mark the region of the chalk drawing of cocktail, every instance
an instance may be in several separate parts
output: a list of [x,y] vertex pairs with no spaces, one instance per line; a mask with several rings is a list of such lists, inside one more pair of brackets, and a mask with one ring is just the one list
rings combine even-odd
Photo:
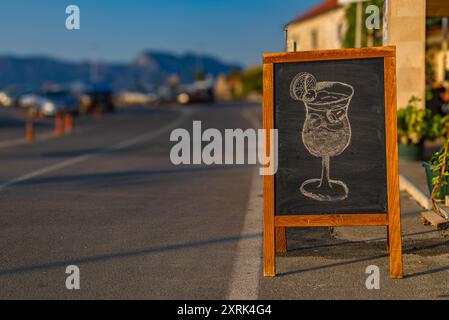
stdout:
[[349,193],[349,189],[343,181],[330,179],[330,157],[336,156],[342,153],[349,145],[351,141],[351,128],[348,116],[348,107],[355,91],[352,86],[341,82],[331,81],[317,82],[314,76],[309,73],[303,72],[296,75],[291,82],[290,87],[290,94],[293,99],[304,103],[306,110],[306,117],[302,131],[302,141],[309,153],[316,157],[322,158],[322,165],[321,178],[313,178],[305,181],[300,185],[300,190],[303,195],[309,198],[319,201],[335,201],[347,199]]

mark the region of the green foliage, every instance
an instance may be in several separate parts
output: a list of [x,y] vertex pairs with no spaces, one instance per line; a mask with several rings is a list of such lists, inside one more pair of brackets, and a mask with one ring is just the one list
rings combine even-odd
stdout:
[[418,144],[425,140],[434,140],[444,136],[449,128],[449,116],[442,116],[438,114],[433,116],[429,109],[420,109],[416,107],[416,103],[421,100],[413,96],[409,101],[407,107],[399,110],[398,109],[397,115],[398,137],[400,143],[407,144]]
[[397,115],[398,137],[399,141],[404,144],[418,144],[425,138],[428,131],[428,127],[431,121],[431,111],[427,109],[420,109],[416,108],[416,102],[420,101],[416,97],[412,97],[409,101],[408,105],[404,108],[398,110]]
[[439,46],[435,45],[426,45],[425,56],[425,78],[427,83],[431,83],[435,81],[435,74],[434,65],[433,61],[435,60],[435,56],[439,51]]
[[262,94],[263,83],[262,80],[262,68],[263,67],[259,66],[251,68],[247,69],[240,74],[239,76],[242,83],[242,96],[246,96],[251,93],[254,92]]
[[[367,6],[372,5],[377,5],[380,10],[380,30],[373,30],[375,35],[373,43],[374,46],[382,46],[382,22],[383,12],[383,0],[371,0],[362,3],[363,9],[362,27],[361,38],[361,46],[366,47],[367,45],[368,31],[365,25],[365,19],[367,18],[367,14],[365,12]],[[356,3],[352,3],[346,12],[346,16],[347,28],[345,38],[343,44],[344,48],[350,48],[354,47],[355,41],[356,15]]]
[[195,75],[194,76],[195,80],[204,80],[205,78],[204,73],[201,69],[197,68],[195,71]]
[[[439,184],[440,188],[448,185],[448,179],[449,175],[448,168],[447,166],[446,169],[443,174],[444,178],[445,179],[441,180],[441,175],[440,175],[442,167],[444,163],[444,148],[441,148],[440,150],[433,154],[433,155],[429,161],[429,163],[432,167],[432,171],[434,172],[434,176],[432,179],[432,184],[434,185]],[[447,154],[446,157],[446,162],[449,163],[449,154]]]
[[428,126],[426,137],[427,140],[435,140],[439,138],[444,137],[447,133],[449,129],[449,116],[447,115],[443,116],[439,114],[437,114],[432,117],[430,122]]
[[425,93],[426,101],[431,101],[433,99],[434,95],[432,91],[432,90],[427,89]]

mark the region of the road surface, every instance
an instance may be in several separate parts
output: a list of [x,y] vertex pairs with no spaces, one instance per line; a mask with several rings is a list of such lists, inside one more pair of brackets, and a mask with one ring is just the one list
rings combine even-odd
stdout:
[[[201,120],[203,129],[248,128],[260,126],[260,105],[221,104],[183,107],[172,106],[120,108],[117,114],[77,120],[75,133],[55,139],[51,135],[32,144],[20,143],[21,122],[10,113],[2,118],[0,153],[0,298],[65,299],[123,298],[128,299],[213,299],[239,298],[256,299],[423,298],[449,298],[449,262],[448,241],[441,232],[422,226],[417,216],[420,208],[403,194],[401,202],[405,224],[405,279],[393,281],[388,278],[388,258],[385,253],[385,228],[353,229],[338,228],[290,229],[288,233],[289,252],[278,257],[278,277],[265,279],[261,276],[262,250],[262,198],[261,179],[255,165],[198,165],[174,166],[170,160],[170,150],[174,143],[169,141],[170,132],[177,127],[191,131],[193,120]],[[381,272],[381,290],[368,290],[365,286],[365,268],[371,264],[379,265]],[[68,265],[77,265],[80,270],[80,290],[68,290],[65,285]],[[40,130],[51,132],[52,120],[45,120]]]

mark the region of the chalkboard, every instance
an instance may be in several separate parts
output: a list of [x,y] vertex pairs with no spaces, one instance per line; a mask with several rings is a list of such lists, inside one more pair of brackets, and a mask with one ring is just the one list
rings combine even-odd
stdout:
[[[386,166],[384,79],[384,58],[379,58],[362,59],[314,61],[310,62],[280,63],[274,64],[274,117],[279,139],[278,156],[278,170],[275,176],[275,215],[303,214],[372,213],[386,213],[388,208]],[[323,161],[329,161],[329,179],[322,177]],[[300,96],[308,91],[314,97]]]
[[[275,252],[287,252],[286,227],[351,226],[385,226],[387,234],[387,251],[390,256],[390,274],[392,278],[402,278],[402,244],[400,219],[396,113],[396,50],[394,46],[381,47],[270,53],[263,54],[263,127],[266,131],[265,151],[267,155],[277,149],[278,167],[276,173],[264,175],[264,276],[276,276]],[[277,130],[278,143],[268,138],[273,129]]]

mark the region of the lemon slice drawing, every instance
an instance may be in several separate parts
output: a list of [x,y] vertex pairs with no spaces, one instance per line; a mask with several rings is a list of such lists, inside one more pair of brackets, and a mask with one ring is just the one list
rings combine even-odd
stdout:
[[315,77],[311,74],[306,72],[301,72],[296,75],[293,79],[290,85],[290,94],[293,99],[308,102],[315,100],[316,96],[316,81]]

